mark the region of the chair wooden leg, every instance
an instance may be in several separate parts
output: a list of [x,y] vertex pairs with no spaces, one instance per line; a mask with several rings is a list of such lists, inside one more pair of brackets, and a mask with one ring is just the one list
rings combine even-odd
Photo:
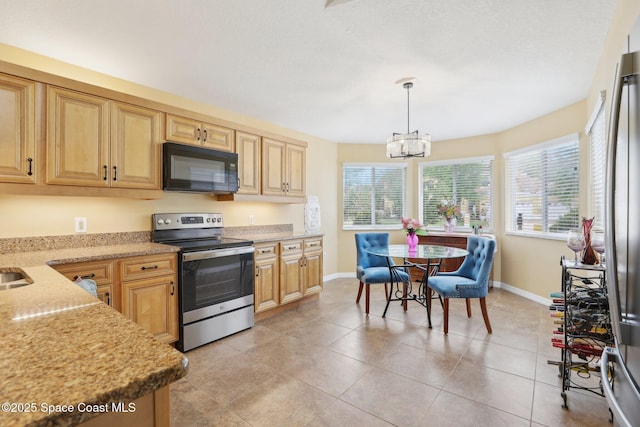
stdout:
[[448,334],[448,330],[449,310],[449,298],[443,298],[443,304],[444,310],[443,314],[444,324],[444,335]]
[[431,288],[427,288],[426,292],[427,294],[427,304],[429,312],[430,312],[431,308],[432,296],[432,292],[433,292]]
[[370,299],[370,285],[368,284],[366,284],[365,299],[365,312],[368,316],[369,313]]
[[467,314],[469,318],[472,317],[471,308],[470,298],[466,298],[466,304]]
[[481,297],[483,298],[480,298],[480,304],[483,317],[488,333],[491,334],[492,330],[489,319],[486,306],[486,301],[485,297]]
[[386,300],[389,300],[390,296],[389,294],[388,283],[386,283],[384,284],[385,288],[385,294]]
[[359,303],[362,293],[364,284],[363,284],[362,280],[359,285],[359,288],[356,300],[356,303]]

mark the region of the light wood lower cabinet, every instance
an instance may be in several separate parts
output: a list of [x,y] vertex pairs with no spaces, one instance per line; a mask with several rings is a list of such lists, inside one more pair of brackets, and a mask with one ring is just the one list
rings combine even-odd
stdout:
[[303,295],[305,296],[319,292],[322,290],[323,282],[323,251],[322,238],[304,239],[304,246],[302,271],[303,279]]
[[289,240],[280,243],[281,247],[280,266],[280,288],[281,304],[285,304],[296,300],[302,298],[303,294],[303,278],[302,274],[303,244],[303,240]]
[[91,279],[95,281],[97,286],[97,296],[102,301],[120,312],[120,297],[114,293],[114,261],[108,260],[106,261],[93,261],[59,265],[52,267],[70,280],[74,281],[80,278],[85,279]]
[[[109,412],[79,424],[83,427],[111,427],[115,426],[124,427],[170,427],[170,401],[169,386],[165,386],[137,399],[132,402],[122,402],[114,403],[114,405],[122,405],[123,412]],[[113,407],[109,405],[110,410]]]
[[279,259],[278,254],[279,243],[269,243],[255,244],[255,276],[254,309],[255,313],[259,313],[277,307],[280,303]]
[[255,268],[256,274],[254,299],[255,299],[255,313],[264,312],[298,300],[321,291],[323,283],[323,249],[321,236],[316,238],[284,240],[280,242],[260,243],[255,244]]
[[122,313],[131,320],[139,324],[163,342],[171,343],[178,340],[177,254],[169,253],[109,260],[57,265],[52,267],[72,281],[78,276],[95,280],[98,288],[98,298]]

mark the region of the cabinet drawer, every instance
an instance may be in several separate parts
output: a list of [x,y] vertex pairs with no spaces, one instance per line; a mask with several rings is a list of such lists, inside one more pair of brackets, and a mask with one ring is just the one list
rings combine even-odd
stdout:
[[266,259],[270,258],[277,257],[278,253],[278,242],[273,242],[275,243],[256,244],[255,249],[254,258],[257,260]]
[[297,252],[301,252],[303,248],[303,241],[301,240],[286,240],[288,241],[283,241],[280,243],[281,249],[281,255],[287,255],[291,253]]
[[317,252],[322,251],[322,238],[314,238],[312,239],[305,239],[304,242],[304,249],[305,253],[313,253]]
[[136,280],[150,277],[154,277],[164,275],[176,273],[176,254],[160,254],[155,255],[122,259],[120,263],[121,269],[121,277],[122,281]]
[[110,284],[113,282],[113,262],[109,261],[99,262],[90,261],[92,262],[87,262],[68,264],[53,266],[54,269],[62,274],[69,279],[73,281],[80,277],[94,280],[97,285]]

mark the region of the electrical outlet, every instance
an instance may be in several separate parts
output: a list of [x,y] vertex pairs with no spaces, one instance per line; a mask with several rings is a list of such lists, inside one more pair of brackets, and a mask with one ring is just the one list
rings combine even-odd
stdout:
[[78,233],[86,233],[87,231],[87,221],[86,217],[76,217],[75,220],[75,232]]
[[254,223],[254,217],[253,215],[249,215],[248,219],[249,225],[253,225]]

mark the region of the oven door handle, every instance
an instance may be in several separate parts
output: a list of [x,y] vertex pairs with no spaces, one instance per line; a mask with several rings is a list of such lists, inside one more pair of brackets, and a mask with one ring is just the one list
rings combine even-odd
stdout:
[[252,245],[247,247],[243,247],[223,249],[216,249],[204,251],[184,253],[183,256],[183,261],[193,261],[238,255],[252,253],[256,250]]

